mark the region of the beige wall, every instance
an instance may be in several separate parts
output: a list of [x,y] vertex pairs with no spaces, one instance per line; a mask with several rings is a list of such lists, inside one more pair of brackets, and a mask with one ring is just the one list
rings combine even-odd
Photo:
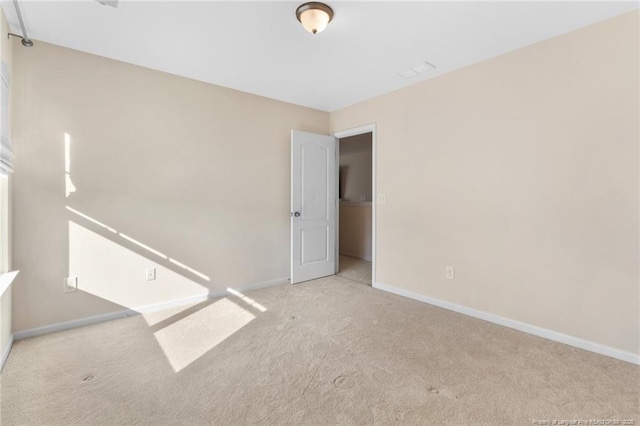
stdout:
[[[377,122],[377,192],[387,193],[387,202],[377,209],[377,282],[564,333],[632,353],[639,354],[639,98],[639,15],[636,11],[344,109],[331,114],[331,132]],[[456,266],[456,281],[445,280],[446,265]]]
[[340,204],[339,219],[339,253],[345,255],[369,261],[372,261],[372,205],[370,202],[362,203],[354,203],[344,202]]
[[[186,79],[36,41],[33,49],[15,48],[14,97],[15,188],[14,255],[14,266],[22,271],[14,288],[14,327],[16,331],[204,293],[289,278],[290,129],[327,134],[329,118],[326,113]],[[63,295],[63,278],[77,274],[81,291]],[[145,281],[145,269],[158,267],[157,281]],[[65,133],[68,137],[70,166],[67,174],[65,159]]]

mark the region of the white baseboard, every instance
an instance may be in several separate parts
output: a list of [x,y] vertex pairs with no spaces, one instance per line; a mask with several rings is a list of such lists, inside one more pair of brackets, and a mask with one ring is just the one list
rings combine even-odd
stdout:
[[15,332],[14,335],[16,341],[38,336],[66,330],[95,324],[113,320],[120,319],[139,314],[136,310],[130,309],[118,311],[65,322],[58,323]]
[[14,340],[14,336],[13,333],[10,337],[6,347],[2,353],[1,355],[0,362],[0,372],[1,372],[4,366],[12,348]]
[[[113,312],[60,323],[53,324],[26,330],[15,332],[12,339],[20,340],[61,331],[128,317],[144,313],[149,313],[171,308],[199,303],[207,300],[225,296],[231,294],[225,290],[222,291],[211,292],[180,299],[146,305],[140,307]],[[233,290],[242,291],[248,291],[289,282],[289,278],[281,278],[235,288]]]
[[407,290],[378,282],[373,284],[374,288],[392,293],[466,315],[547,339],[592,352],[634,364],[640,365],[640,355],[614,348],[590,341],[551,330],[481,311],[471,308],[423,295]]

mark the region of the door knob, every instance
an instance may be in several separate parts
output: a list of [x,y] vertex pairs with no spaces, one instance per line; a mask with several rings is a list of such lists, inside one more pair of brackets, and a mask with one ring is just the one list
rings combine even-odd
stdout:
[[300,215],[300,212],[294,212],[294,216],[296,217],[300,217],[301,213]]

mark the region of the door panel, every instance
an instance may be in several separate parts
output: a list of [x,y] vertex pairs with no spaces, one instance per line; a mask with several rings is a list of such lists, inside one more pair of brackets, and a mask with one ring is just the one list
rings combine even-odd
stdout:
[[291,283],[295,283],[335,274],[336,199],[336,138],[297,131],[292,131],[291,208]]
[[301,212],[302,216],[302,220],[328,220],[329,213],[327,199],[327,173],[329,150],[327,147],[313,144],[301,144],[301,184],[302,188],[301,195],[302,198],[301,203],[304,207]]
[[319,227],[317,228],[301,229],[301,246],[302,252],[300,265],[310,264],[309,263],[328,260],[328,244],[327,227]]

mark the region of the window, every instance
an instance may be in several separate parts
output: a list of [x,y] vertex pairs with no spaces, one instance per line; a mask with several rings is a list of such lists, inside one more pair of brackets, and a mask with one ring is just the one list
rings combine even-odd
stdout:
[[0,177],[0,274],[7,272],[9,269],[9,223],[8,194],[8,190],[9,176],[5,174],[1,174]]
[[9,90],[10,84],[9,73],[6,64],[3,62],[0,66],[0,274],[8,271],[10,262],[9,255],[9,200],[10,174],[13,170],[13,154],[9,134]]

